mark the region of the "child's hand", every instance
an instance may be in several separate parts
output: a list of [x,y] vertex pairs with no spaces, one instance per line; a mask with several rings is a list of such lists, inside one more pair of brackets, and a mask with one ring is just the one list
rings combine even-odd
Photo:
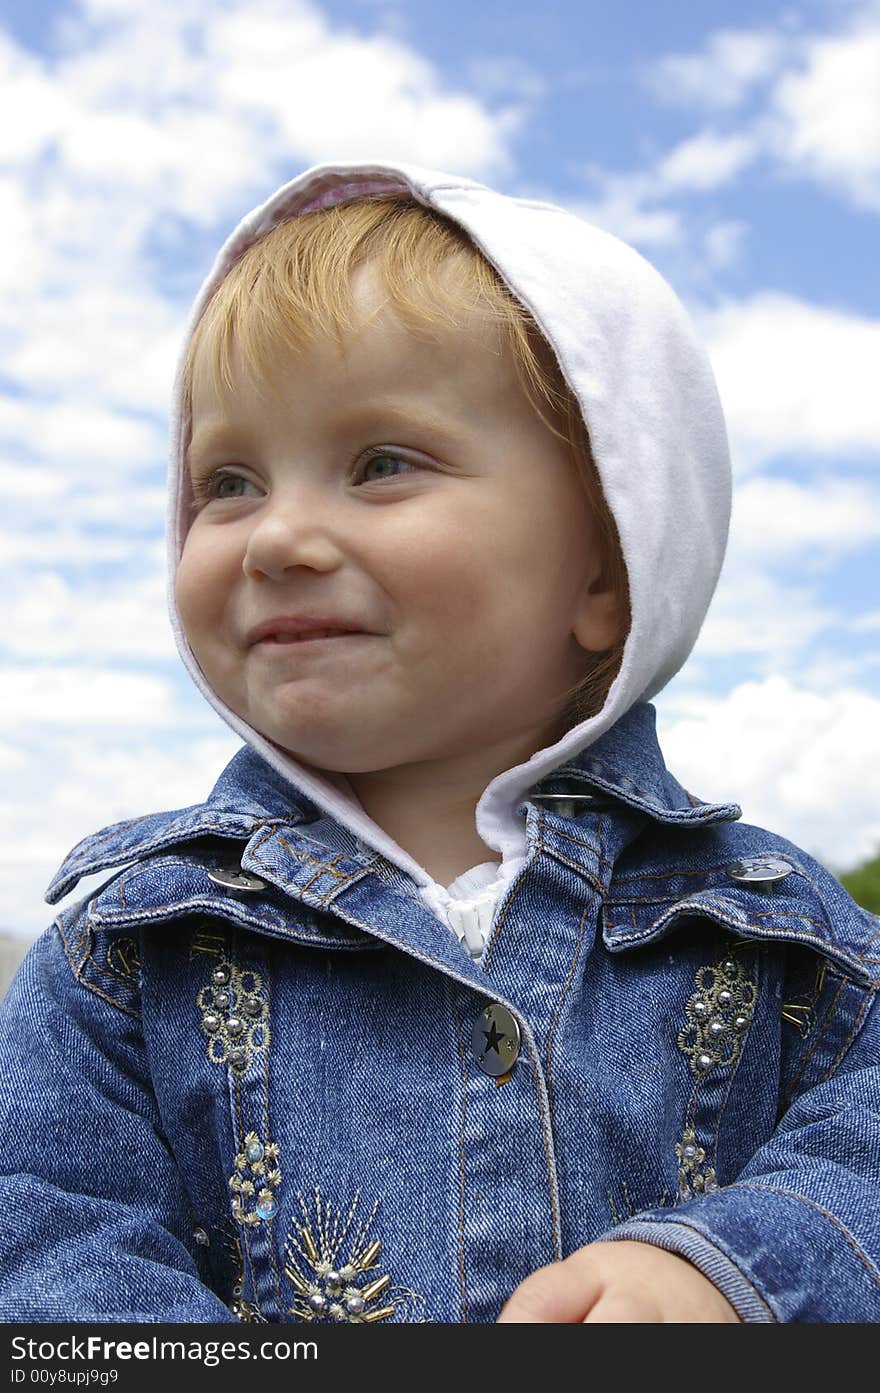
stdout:
[[518,1286],[499,1314],[499,1323],[731,1323],[740,1321],[736,1312],[715,1286],[685,1259],[645,1242],[622,1241],[598,1242],[581,1248],[564,1260],[536,1270]]

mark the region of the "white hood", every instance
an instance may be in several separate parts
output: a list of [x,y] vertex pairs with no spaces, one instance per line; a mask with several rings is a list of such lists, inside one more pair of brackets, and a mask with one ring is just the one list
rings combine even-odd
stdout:
[[315,803],[415,878],[432,899],[433,878],[367,816],[343,778],[299,765],[234,714],[211,690],[189,647],[174,604],[174,578],[189,520],[181,482],[190,428],[182,393],[183,365],[190,336],[217,287],[244,251],[283,219],[378,192],[402,192],[460,224],[530,313],[553,347],[565,377],[581,403],[599,476],[616,523],[628,572],[632,621],[620,671],[599,714],[569,730],[562,739],[490,781],[475,811],[481,840],[502,857],[502,881],[521,861],[525,848],[523,823],[513,813],[527,789],[590,745],[633,705],[656,694],[684,663],[695,641],[717,581],[728,533],[731,483],[725,424],[709,361],[680,302],[660,275],[633,249],[555,205],[501,195],[469,179],[410,166],[356,163],[312,167],[245,217],[225,243],[194,304],[175,381],[170,469],[169,534],[170,605],[177,644],[188,672],[211,705],[238,734]]

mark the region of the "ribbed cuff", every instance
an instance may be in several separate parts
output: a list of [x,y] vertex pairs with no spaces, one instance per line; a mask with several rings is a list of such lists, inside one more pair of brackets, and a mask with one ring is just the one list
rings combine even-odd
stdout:
[[694,1229],[679,1221],[634,1221],[623,1223],[601,1237],[601,1241],[636,1241],[648,1243],[687,1259],[717,1288],[745,1323],[774,1323],[776,1317],[767,1303],[729,1257]]

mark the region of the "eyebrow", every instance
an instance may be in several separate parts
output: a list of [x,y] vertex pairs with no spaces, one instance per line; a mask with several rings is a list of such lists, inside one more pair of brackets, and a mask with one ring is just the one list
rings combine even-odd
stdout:
[[[462,441],[462,431],[453,426],[447,416],[427,414],[417,408],[409,409],[401,405],[381,402],[368,402],[340,413],[339,431],[369,430],[372,422],[381,418],[383,422],[410,430],[423,432],[453,443]],[[209,451],[221,442],[234,450],[238,439],[242,439],[246,433],[239,430],[231,423],[210,426],[192,436],[183,456],[184,467],[190,468],[193,453]]]

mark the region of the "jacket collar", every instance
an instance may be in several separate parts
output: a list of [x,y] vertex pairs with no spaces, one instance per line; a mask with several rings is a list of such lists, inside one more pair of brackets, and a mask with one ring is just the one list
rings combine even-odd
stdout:
[[535,793],[549,792],[561,787],[564,792],[583,794],[596,790],[656,821],[666,824],[704,824],[733,821],[741,817],[741,808],[734,802],[707,803],[687,792],[666,767],[657,737],[655,708],[649,703],[640,703],[628,711],[615,725],[572,761],[562,765],[537,786]]
[[[52,905],[68,893],[82,877],[117,867],[206,835],[246,843],[261,827],[296,827],[315,819],[321,811],[249,746],[243,746],[229,762],[205,803],[112,825],[83,840],[69,853],[45,893]],[[661,823],[700,825],[739,818],[741,809],[734,803],[705,803],[689,794],[667,770],[657,740],[654,707],[644,702],[633,708],[589,748],[536,785],[535,794],[562,791],[578,797],[597,791]]]

